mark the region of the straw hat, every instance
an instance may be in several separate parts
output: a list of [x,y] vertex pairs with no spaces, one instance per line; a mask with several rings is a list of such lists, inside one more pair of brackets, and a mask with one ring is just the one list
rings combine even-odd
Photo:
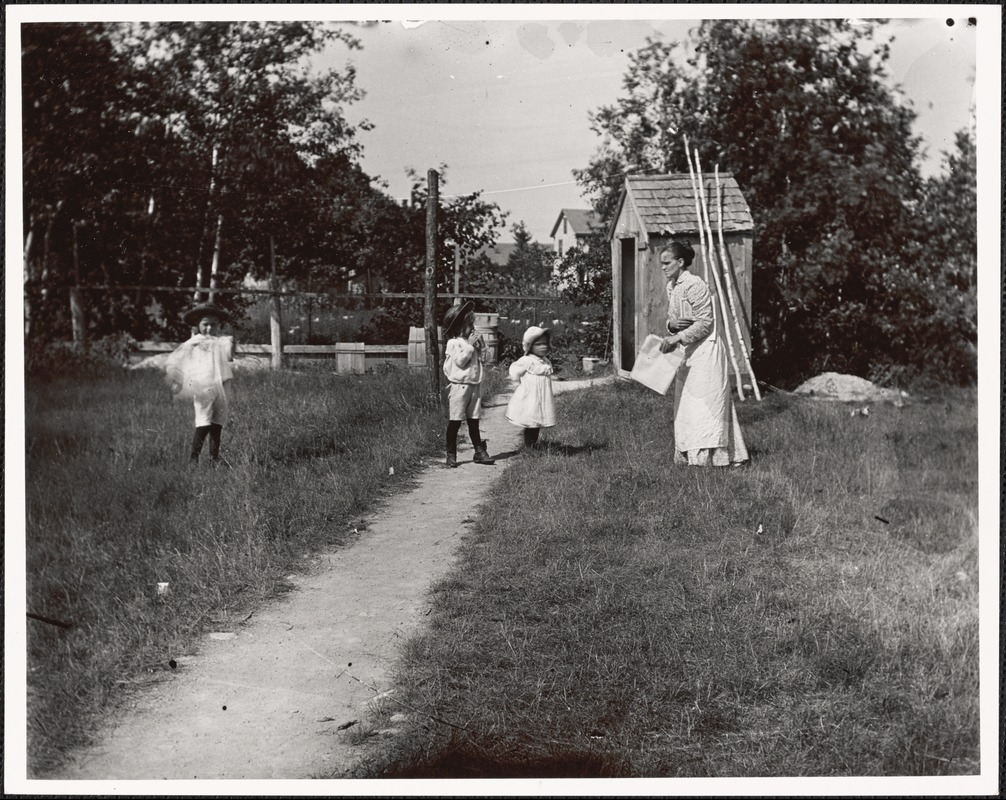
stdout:
[[461,324],[469,312],[474,311],[474,303],[471,301],[467,301],[459,305],[452,305],[446,313],[443,322],[443,327],[445,336],[450,337],[453,333],[455,328]]
[[552,329],[535,326],[530,326],[524,334],[522,342],[525,356],[530,352],[531,348],[537,340],[543,337],[550,339]]
[[222,321],[231,321],[232,317],[227,311],[212,303],[202,303],[195,306],[184,313],[182,319],[187,324],[195,326],[205,317],[209,316],[213,316]]

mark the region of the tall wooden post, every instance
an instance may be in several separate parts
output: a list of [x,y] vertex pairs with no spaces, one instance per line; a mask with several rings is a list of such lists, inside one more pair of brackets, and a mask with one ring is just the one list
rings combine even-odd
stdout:
[[277,370],[282,368],[283,353],[282,348],[282,330],[280,297],[278,293],[278,282],[276,272],[275,247],[274,237],[269,235],[271,288],[273,292],[271,299],[270,330],[271,348],[271,363],[272,369]]
[[214,248],[211,266],[210,279],[209,285],[210,289],[209,294],[209,302],[214,304],[217,285],[217,277],[219,265],[222,243],[222,229],[223,215],[218,215],[214,244]]
[[74,346],[85,351],[87,347],[86,326],[86,316],[79,289],[80,279],[78,231],[81,223],[74,221],[72,225],[72,247],[74,271],[74,286],[70,288],[69,295]]
[[434,396],[440,402],[440,383],[439,346],[436,319],[436,257],[438,193],[438,173],[431,168],[428,172],[428,188],[426,234],[426,254],[424,319],[426,336],[427,364],[430,372],[431,386]]
[[461,303],[460,292],[460,245],[457,241],[453,243],[454,251],[454,292],[455,296],[453,302],[454,306]]
[[27,341],[31,333],[32,313],[31,297],[29,291],[33,277],[30,258],[31,249],[34,236],[34,218],[33,216],[29,224],[29,229],[25,240],[23,261],[24,301],[24,336]]

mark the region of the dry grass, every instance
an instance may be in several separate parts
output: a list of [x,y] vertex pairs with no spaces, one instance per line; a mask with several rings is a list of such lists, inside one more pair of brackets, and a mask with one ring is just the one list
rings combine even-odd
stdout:
[[[207,462],[192,471],[187,463],[192,427],[192,406],[170,401],[159,374],[101,370],[93,367],[49,381],[27,381],[26,497],[27,611],[50,622],[28,618],[28,721],[30,772],[38,774],[62,760],[68,748],[86,740],[99,713],[119,703],[129,689],[171,669],[168,654],[181,652],[206,628],[243,613],[259,600],[285,590],[285,579],[315,549],[351,542],[355,519],[388,492],[400,490],[425,456],[443,451],[443,413],[428,396],[426,373],[397,372],[351,377],[319,373],[239,374],[234,383],[233,422],[224,429],[222,452],[232,467],[213,470]],[[158,598],[156,583],[168,582],[171,594]]]
[[754,466],[733,472],[696,470],[673,465],[668,401],[631,384],[561,397],[560,441],[545,455],[510,466],[461,546],[457,568],[434,588],[435,609],[429,631],[408,643],[398,673],[400,692],[383,713],[409,713],[410,728],[393,743],[373,752],[365,774],[386,777],[775,776],[850,776],[976,774],[978,770],[977,420],[974,392],[951,392],[906,408],[874,407],[869,417],[850,417],[849,408],[775,395],[740,410]]

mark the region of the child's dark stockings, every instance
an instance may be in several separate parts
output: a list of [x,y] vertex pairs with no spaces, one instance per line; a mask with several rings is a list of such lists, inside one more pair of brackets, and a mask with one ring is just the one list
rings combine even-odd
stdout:
[[204,442],[208,434],[210,438],[210,456],[213,461],[218,461],[220,446],[222,426],[215,423],[205,426],[199,426],[195,430],[192,442],[191,453],[191,461],[198,461]]
[[457,450],[457,444],[458,434],[461,424],[461,420],[450,420],[447,429],[447,453],[456,454]]
[[[448,424],[446,437],[447,453],[457,453],[457,440],[461,424],[461,420],[450,420]],[[477,449],[482,445],[482,441],[480,433],[479,420],[469,418],[467,421],[467,426],[470,439],[473,446]]]
[[479,449],[482,445],[482,441],[480,433],[479,420],[470,418],[467,420],[467,424],[470,440],[475,449]]
[[537,444],[539,438],[540,428],[523,428],[523,437],[525,446],[532,447]]

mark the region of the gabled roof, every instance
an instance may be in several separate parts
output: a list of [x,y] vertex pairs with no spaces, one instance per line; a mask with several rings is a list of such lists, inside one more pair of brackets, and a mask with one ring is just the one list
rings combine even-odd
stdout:
[[[666,174],[668,175],[627,176],[619,202],[608,232],[611,238],[627,198],[642,224],[646,235],[664,236],[697,233],[699,229],[696,211],[696,199],[690,174]],[[719,173],[723,196],[723,232],[752,231],[754,226],[750,210],[732,174]],[[718,211],[716,177],[714,173],[703,173],[702,177],[711,226],[715,233],[718,229]]]
[[550,233],[550,237],[554,238],[557,230],[564,216],[568,221],[574,235],[587,235],[601,229],[602,225],[596,213],[590,209],[562,209]]
[[[516,251],[518,246],[516,242],[510,242],[506,243],[498,243],[482,247],[471,256],[476,258],[481,255],[485,255],[491,263],[497,266],[506,266],[512,254]],[[528,246],[532,249],[549,250],[549,247],[537,242],[530,242]]]
[[510,255],[516,248],[516,243],[497,243],[479,248],[471,257],[476,258],[482,255],[486,256],[490,262],[497,266],[505,266],[508,262]]

